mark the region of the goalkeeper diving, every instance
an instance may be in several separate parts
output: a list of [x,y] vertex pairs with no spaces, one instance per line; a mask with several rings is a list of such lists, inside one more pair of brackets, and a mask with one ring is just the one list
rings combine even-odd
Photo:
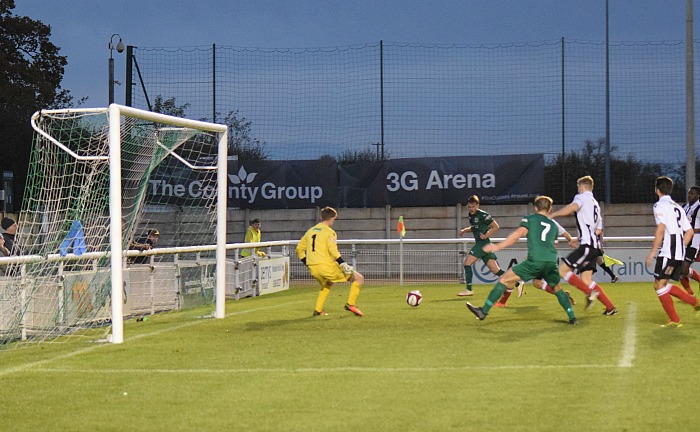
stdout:
[[334,283],[351,281],[349,296],[344,308],[358,316],[364,315],[355,305],[365,278],[343,259],[338,249],[336,232],[331,228],[338,216],[337,210],[327,206],[321,210],[319,223],[308,230],[302,238],[296,248],[297,257],[307,266],[312,277],[319,282],[321,288],[317,298],[313,316],[323,316],[328,315],[323,308],[326,299]]

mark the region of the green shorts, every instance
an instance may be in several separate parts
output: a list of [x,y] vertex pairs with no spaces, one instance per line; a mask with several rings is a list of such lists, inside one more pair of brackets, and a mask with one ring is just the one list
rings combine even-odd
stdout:
[[488,253],[483,251],[483,247],[491,242],[486,242],[484,243],[479,243],[475,244],[469,252],[469,255],[472,255],[479,259],[483,260],[484,263],[486,263],[490,260],[497,260],[495,253],[490,252]]
[[558,268],[557,262],[537,261],[526,259],[526,260],[512,267],[513,272],[524,281],[528,281],[534,279],[544,279],[550,287],[554,287],[560,283],[561,279]]

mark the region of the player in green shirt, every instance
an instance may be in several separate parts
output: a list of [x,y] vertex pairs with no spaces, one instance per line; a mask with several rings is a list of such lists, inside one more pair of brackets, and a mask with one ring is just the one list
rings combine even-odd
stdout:
[[491,242],[490,238],[501,228],[490,214],[480,209],[480,201],[477,195],[471,195],[467,201],[468,217],[470,226],[460,230],[458,235],[462,236],[467,233],[473,233],[475,240],[475,244],[467,255],[464,261],[464,270],[466,285],[465,290],[456,294],[459,296],[472,296],[473,266],[480,258],[483,261],[492,273],[497,276],[501,276],[505,273],[498,265],[497,258],[494,253],[484,251],[483,247]]
[[518,228],[503,241],[497,244],[491,244],[484,246],[484,252],[496,252],[514,244],[522,237],[527,237],[528,255],[526,260],[514,266],[505,272],[491,291],[483,307],[476,307],[467,302],[467,307],[480,320],[485,319],[493,305],[497,302],[507,288],[512,287],[520,280],[526,281],[537,278],[544,279],[552,289],[560,304],[567,314],[570,324],[578,324],[568,296],[560,287],[560,277],[558,267],[558,257],[555,242],[558,236],[558,227],[554,221],[547,216],[551,211],[553,200],[546,196],[540,196],[535,199],[534,204],[536,213],[523,217]]

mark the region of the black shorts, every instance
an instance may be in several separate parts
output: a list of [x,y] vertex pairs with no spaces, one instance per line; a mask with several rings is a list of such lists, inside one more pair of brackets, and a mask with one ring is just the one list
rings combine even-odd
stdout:
[[579,273],[587,271],[595,271],[597,258],[602,255],[600,249],[587,245],[579,245],[578,248],[573,251],[563,260],[569,267],[578,271]]
[[681,261],[677,260],[673,260],[665,257],[657,257],[656,262],[654,269],[654,278],[657,280],[666,280],[670,279],[675,281],[679,280],[681,269]]
[[685,252],[685,261],[690,263],[694,263],[696,259],[698,250],[695,247],[687,246]]

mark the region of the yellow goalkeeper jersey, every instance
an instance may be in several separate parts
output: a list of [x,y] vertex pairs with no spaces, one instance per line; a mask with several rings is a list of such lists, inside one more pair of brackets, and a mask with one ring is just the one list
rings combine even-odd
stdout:
[[335,262],[341,256],[338,250],[337,243],[337,235],[335,231],[327,225],[323,223],[319,223],[307,231],[300,241],[296,248],[296,254],[299,259],[306,257],[306,265],[311,266],[319,264],[327,264]]

